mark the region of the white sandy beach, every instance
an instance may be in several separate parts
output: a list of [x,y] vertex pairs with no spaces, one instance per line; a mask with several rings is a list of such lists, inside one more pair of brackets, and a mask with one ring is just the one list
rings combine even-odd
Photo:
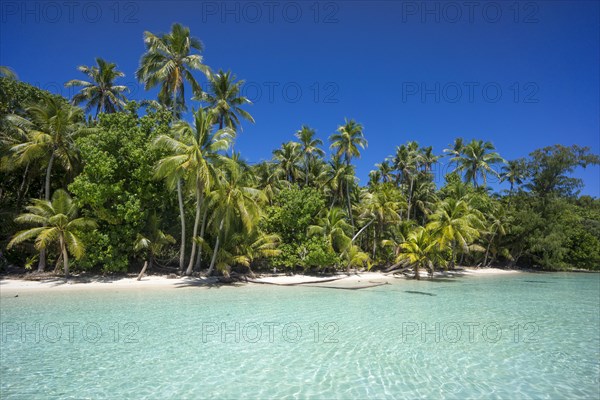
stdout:
[[[140,282],[133,278],[111,278],[91,277],[85,280],[79,279],[71,279],[67,282],[59,277],[41,280],[32,280],[5,278],[0,280],[0,295],[13,295],[24,292],[43,290],[55,291],[72,290],[110,290],[119,289],[130,290],[156,288],[207,287],[218,283],[217,278],[205,278],[183,277],[170,279],[165,276],[152,275],[144,277]],[[403,275],[388,274],[381,272],[360,272],[352,275],[340,274],[335,276],[321,277],[302,275],[283,275],[258,277],[251,282],[245,283],[240,281],[237,285],[262,286],[261,284],[271,284],[285,286],[289,286],[297,284],[326,285],[338,287],[358,287],[396,282],[406,279]],[[486,276],[512,274],[523,272],[518,270],[508,270],[493,268],[474,269],[468,268],[463,268],[456,271],[444,273],[436,273],[436,277],[477,276]],[[427,275],[423,270],[421,273],[423,281],[427,279]]]

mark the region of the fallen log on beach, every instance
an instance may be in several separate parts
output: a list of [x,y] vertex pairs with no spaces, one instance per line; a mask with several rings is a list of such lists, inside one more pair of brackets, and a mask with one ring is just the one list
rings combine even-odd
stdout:
[[266,284],[282,286],[292,286],[310,284],[321,283],[325,283],[339,280],[347,278],[344,276],[340,277],[328,279],[324,279],[313,281],[296,282],[290,283],[280,283],[265,281],[260,281],[251,279],[247,279],[247,282],[262,284]]
[[364,285],[348,287],[340,286],[328,286],[312,285],[307,286],[309,287],[315,287],[324,288],[335,289],[352,290],[356,290],[375,287],[390,284],[387,282],[378,282],[368,285]]

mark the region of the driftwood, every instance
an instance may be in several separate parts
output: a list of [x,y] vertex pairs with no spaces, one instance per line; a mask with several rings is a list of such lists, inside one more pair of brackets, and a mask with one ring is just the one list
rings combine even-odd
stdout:
[[403,260],[385,269],[384,270],[385,273],[388,273],[400,268],[406,267],[409,263],[408,260]]
[[326,286],[310,285],[307,287],[315,287],[333,289],[352,290],[356,290],[375,287],[379,286],[386,285],[389,283],[387,282],[374,282],[369,285],[364,285],[351,287],[331,286]]
[[282,286],[292,286],[310,284],[331,282],[346,278],[347,277],[340,277],[336,278],[326,279],[314,281],[310,281],[294,283],[279,283],[260,281],[255,280],[251,279],[247,279],[247,282],[263,284],[268,284]]

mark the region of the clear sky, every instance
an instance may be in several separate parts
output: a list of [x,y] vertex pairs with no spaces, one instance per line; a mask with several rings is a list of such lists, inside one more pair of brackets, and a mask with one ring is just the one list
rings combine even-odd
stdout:
[[[372,166],[394,152],[395,146],[414,139],[422,145],[432,145],[438,154],[458,136],[491,140],[504,158],[513,160],[541,147],[556,144],[589,146],[594,153],[600,153],[600,3],[596,1],[474,1],[300,1],[292,2],[266,1],[83,1],[1,1],[0,64],[12,67],[21,80],[69,97],[73,94],[61,86],[70,79],[84,78],[75,68],[79,65],[92,65],[96,56],[116,63],[126,76],[121,82],[131,86],[133,99],[154,98],[156,91],[145,93],[133,77],[143,50],[143,31],[168,32],[172,23],[179,22],[191,28],[192,34],[204,42],[204,62],[214,69],[229,69],[246,82],[244,93],[256,103],[249,108],[257,124],[245,124],[235,147],[250,162],[271,158],[271,151],[292,137],[302,124],[310,124],[324,141],[348,116],[363,124],[369,147],[356,162],[358,175],[364,185]],[[586,181],[583,193],[600,197],[600,169],[595,167],[575,173]],[[443,181],[444,165],[436,178],[437,184]]]

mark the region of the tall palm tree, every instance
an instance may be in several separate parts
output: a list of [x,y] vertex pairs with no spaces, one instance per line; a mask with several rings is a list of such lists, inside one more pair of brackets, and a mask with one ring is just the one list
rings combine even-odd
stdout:
[[125,76],[122,72],[117,70],[116,64],[108,62],[101,58],[96,58],[97,66],[79,66],[77,69],[89,77],[90,81],[80,80],[71,80],[65,83],[65,87],[82,87],[79,93],[73,96],[72,102],[75,106],[87,101],[85,110],[88,112],[95,107],[96,117],[99,112],[112,113],[122,110],[126,102],[124,93],[130,91],[126,86],[113,84],[116,79]]
[[170,33],[156,35],[148,31],[144,32],[144,42],[146,46],[146,52],[140,60],[140,66],[136,73],[136,78],[145,84],[145,89],[148,90],[156,86],[160,85],[158,101],[170,108],[175,116],[179,116],[185,109],[185,91],[184,82],[187,81],[191,86],[194,94],[201,93],[201,87],[194,77],[192,71],[197,70],[210,77],[210,70],[203,62],[203,56],[191,53],[195,50],[200,51],[204,50],[202,44],[198,39],[191,36],[189,29],[175,22]]
[[509,195],[512,195],[514,188],[515,184],[522,185],[527,176],[527,169],[525,159],[509,160],[502,168],[500,176],[500,182],[508,181],[510,185]]
[[351,187],[355,185],[356,178],[353,166],[345,163],[340,157],[333,155],[333,156],[329,163],[328,168],[323,171],[322,175],[318,179],[323,182],[324,189],[328,192],[331,197],[331,203],[330,208],[337,204],[347,207],[348,203],[344,199],[347,191],[346,188]]
[[[216,174],[214,166],[222,160],[222,156],[219,152],[226,151],[232,142],[234,134],[231,129],[225,128],[213,133],[212,128],[215,122],[216,115],[200,108],[194,115],[194,124],[192,125],[184,121],[180,121],[174,124],[173,129],[175,136],[162,135],[156,138],[155,143],[158,147],[166,149],[170,154],[158,162],[156,169],[157,177],[165,177],[171,175],[176,171],[186,171],[188,179],[194,187],[196,199],[196,212],[192,239],[197,236],[206,191],[210,188]],[[185,275],[191,275],[195,260],[197,243],[193,240],[191,254]]]
[[[350,167],[352,158],[360,158],[360,148],[364,149],[367,145],[367,141],[364,136],[363,130],[363,126],[352,119],[348,121],[346,118],[344,125],[339,126],[336,133],[331,135],[329,139],[331,143],[330,148],[334,151],[336,156],[344,159],[345,163]],[[354,220],[352,214],[352,208],[350,198],[351,185],[346,185],[346,192],[348,212],[351,223],[354,229]]]
[[410,219],[412,204],[413,192],[415,181],[419,172],[419,168],[422,163],[422,155],[417,142],[415,141],[411,141],[406,144],[397,147],[395,156],[392,160],[394,168],[397,172],[397,184],[402,184],[406,187],[407,209],[407,219]]
[[77,217],[78,211],[76,206],[66,191],[59,189],[54,192],[51,201],[34,199],[31,205],[27,207],[28,213],[23,214],[16,218],[15,222],[39,225],[37,227],[18,232],[8,244],[8,248],[35,237],[35,247],[40,250],[45,249],[54,243],[58,244],[63,261],[65,278],[69,276],[69,253],[79,260],[84,254],[86,248],[78,235],[81,230],[96,228],[95,222],[89,219]]
[[210,266],[207,275],[211,275],[215,267],[221,241],[229,235],[232,225],[239,223],[248,232],[255,228],[258,222],[260,213],[260,203],[267,200],[261,190],[246,185],[247,177],[244,176],[243,171],[236,162],[230,161],[224,164],[221,172],[218,177],[215,190],[211,193],[210,200],[211,207],[214,211],[212,217],[212,221],[216,237]]
[[300,151],[300,144],[296,142],[291,141],[283,144],[280,148],[273,151],[273,157],[277,164],[279,169],[284,177],[291,183],[297,182],[302,174],[299,166],[302,155]]
[[[74,139],[80,133],[85,131],[82,124],[83,120],[83,112],[80,108],[69,105],[52,96],[46,96],[39,103],[26,106],[27,119],[17,115],[10,115],[6,117],[12,126],[23,132],[23,142],[12,145],[10,150],[14,157],[15,165],[27,165],[36,160],[47,162],[45,180],[44,200],[50,201],[51,174],[55,163],[60,164],[67,172],[72,172],[77,162],[78,152],[74,145]],[[41,247],[38,268],[38,272],[43,272],[46,266],[45,247]]]
[[300,150],[304,157],[304,162],[305,184],[307,186],[309,182],[309,169],[311,160],[317,156],[321,157],[324,155],[324,151],[319,146],[324,145],[321,139],[315,139],[315,130],[306,125],[303,125],[300,130],[296,132],[295,136],[299,141],[301,146]]
[[474,248],[472,245],[475,239],[479,237],[480,231],[483,227],[483,217],[480,212],[469,205],[468,201],[461,199],[448,198],[439,203],[436,210],[430,217],[430,221],[427,227],[434,235],[437,235],[440,246],[449,246],[451,253],[450,265],[453,269],[456,259],[457,247],[465,253]]
[[217,120],[220,130],[227,126],[237,132],[237,129],[240,124],[240,117],[252,123],[255,122],[252,116],[241,107],[244,105],[251,105],[252,103],[249,99],[241,95],[241,89],[244,83],[243,80],[236,81],[236,76],[229,71],[220,70],[215,74],[208,75],[208,92],[203,92],[194,97],[195,100],[203,101],[218,115]]
[[490,173],[495,176],[499,176],[497,172],[493,169],[493,164],[504,163],[505,161],[498,153],[494,152],[495,148],[491,142],[480,140],[473,140],[462,149],[462,154],[456,158],[457,166],[455,171],[464,172],[464,177],[466,182],[473,182],[474,186],[478,186],[477,177],[481,176],[483,180],[483,184],[487,185],[487,174]]

